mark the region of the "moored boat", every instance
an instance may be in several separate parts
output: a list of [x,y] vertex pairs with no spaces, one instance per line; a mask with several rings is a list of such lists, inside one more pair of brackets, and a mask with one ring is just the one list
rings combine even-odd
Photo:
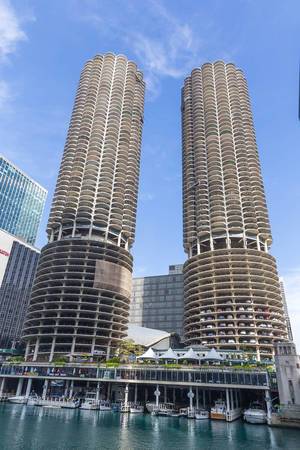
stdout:
[[256,424],[262,424],[267,423],[267,416],[266,412],[263,408],[262,404],[259,402],[253,402],[248,409],[245,410],[243,416],[245,421],[249,423]]
[[144,406],[140,404],[134,403],[131,405],[130,406],[130,413],[143,413],[144,411]]
[[195,410],[195,418],[196,420],[200,420],[209,419],[209,412],[207,410],[200,408],[196,409]]
[[224,420],[226,420],[226,406],[225,402],[221,399],[217,399],[219,400],[216,400],[214,405],[211,409],[210,416],[211,419]]
[[96,394],[93,392],[87,392],[83,402],[81,403],[80,408],[80,409],[87,410],[99,410],[100,408],[100,404],[99,400],[96,400]]
[[13,397],[8,397],[8,399],[7,399],[10,403],[23,404],[27,404],[28,398],[29,397],[23,396],[11,396]]
[[100,411],[111,411],[112,409],[112,407],[110,401],[105,400],[101,400],[100,403],[99,407]]

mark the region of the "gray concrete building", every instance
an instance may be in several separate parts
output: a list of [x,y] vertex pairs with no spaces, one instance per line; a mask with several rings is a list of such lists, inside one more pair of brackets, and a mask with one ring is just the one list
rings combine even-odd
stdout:
[[26,343],[26,360],[51,360],[63,355],[88,354],[92,356],[101,352],[110,353],[126,335],[127,330],[132,279],[132,258],[130,250],[134,241],[139,173],[145,85],[142,74],[134,63],[123,56],[110,53],[96,56],[87,62],[81,74],[47,227],[48,244],[42,249],[22,337]]
[[133,285],[132,297],[131,301],[129,320],[131,324],[157,329],[171,333],[174,332],[181,336],[183,335],[183,276],[182,271],[183,265],[169,265],[169,274],[165,275],[143,277],[133,278]]
[[0,230],[0,247],[1,249],[0,258],[3,274],[0,278],[0,348],[4,349],[15,348],[20,342],[25,315],[30,297],[33,281],[40,253],[39,250],[3,230]]
[[185,80],[182,92],[183,192],[184,247],[188,258],[184,266],[184,330],[185,340],[188,345],[201,344],[222,349],[243,349],[257,359],[268,360],[274,357],[274,343],[287,340],[287,329],[275,258],[269,254],[272,240],[253,122],[247,83],[243,72],[234,65],[218,61],[195,69]]
[[289,341],[293,342],[293,336],[291,324],[289,315],[287,302],[286,298],[284,285],[284,281],[282,277],[280,277],[280,285],[282,298],[283,302],[283,306],[284,310],[286,323],[287,325],[288,337]]

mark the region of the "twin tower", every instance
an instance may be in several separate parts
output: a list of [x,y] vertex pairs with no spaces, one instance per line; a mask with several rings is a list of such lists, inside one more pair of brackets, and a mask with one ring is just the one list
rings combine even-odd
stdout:
[[[61,356],[73,357],[84,353],[92,357],[104,354],[109,357],[126,335],[131,294],[132,266],[131,246],[134,242],[145,87],[143,76],[134,63],[119,55],[105,54],[88,61],[82,72],[76,97],[47,227],[48,244],[42,249],[23,332],[27,360],[53,361]],[[185,81],[182,93],[184,247],[188,257],[184,267],[184,329],[186,346],[204,345],[221,349],[244,350],[258,359],[272,359],[274,342],[287,340],[287,332],[275,259],[267,253],[272,241],[246,81],[241,71],[232,64],[217,62],[194,70]]]

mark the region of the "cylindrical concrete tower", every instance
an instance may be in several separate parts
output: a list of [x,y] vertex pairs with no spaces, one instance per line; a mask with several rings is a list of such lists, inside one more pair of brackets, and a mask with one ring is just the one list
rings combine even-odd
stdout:
[[213,64],[205,64],[200,68],[193,70],[190,76],[185,80],[182,95],[183,169],[183,192],[184,246],[188,259],[184,266],[184,286],[185,308],[184,326],[186,343],[191,345],[202,344],[223,349],[242,350],[259,359],[270,359],[273,355],[273,343],[286,339],[287,335],[275,258],[268,254],[272,240],[256,142],[247,84],[242,71],[233,65],[219,61]]
[[27,342],[26,359],[52,359],[60,355],[85,353],[93,356],[102,351],[110,352],[126,334],[128,320],[132,273],[132,257],[129,251],[134,240],[135,228],[145,85],[142,74],[134,63],[119,55],[107,54],[97,56],[86,63],[81,75],[58,178],[47,228],[49,242],[42,250],[26,319],[23,339]]

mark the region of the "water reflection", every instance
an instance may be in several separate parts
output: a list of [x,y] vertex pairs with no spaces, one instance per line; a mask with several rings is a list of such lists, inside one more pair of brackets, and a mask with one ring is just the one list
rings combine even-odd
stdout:
[[161,450],[192,449],[207,449],[254,450],[258,448],[275,449],[279,448],[292,450],[299,448],[300,432],[296,430],[273,429],[263,425],[252,425],[237,421],[230,424],[226,422],[205,420],[198,421],[182,418],[160,417],[138,414],[134,415],[106,412],[30,407],[9,404],[0,406],[0,450],[16,449],[29,450],[53,449],[66,450],[82,449],[87,450],[140,450],[157,449]]

